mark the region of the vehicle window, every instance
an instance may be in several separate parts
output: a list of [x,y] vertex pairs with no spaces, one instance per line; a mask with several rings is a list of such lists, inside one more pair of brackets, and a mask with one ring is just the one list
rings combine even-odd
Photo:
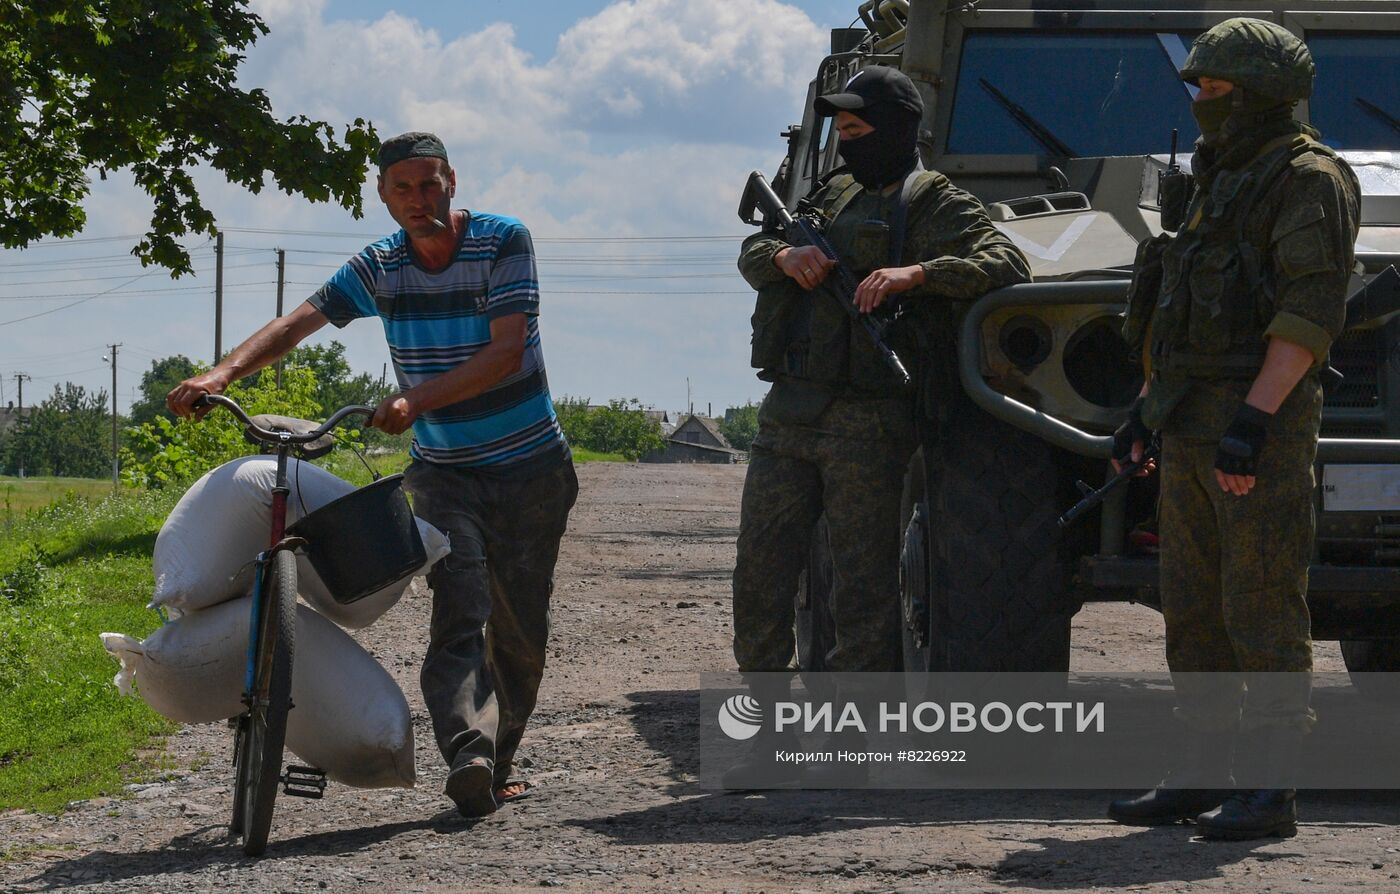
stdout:
[[1050,32],[976,31],[965,37],[946,151],[955,154],[1021,154],[1091,156],[1136,155],[1167,152],[1172,128],[1178,129],[1181,149],[1187,152],[1199,134],[1189,109],[1194,90],[1179,79],[1178,71],[1194,33]]
[[1326,143],[1341,150],[1400,149],[1400,35],[1367,33],[1311,33],[1305,37],[1317,68],[1317,76],[1309,108],[1310,122],[1320,130]]

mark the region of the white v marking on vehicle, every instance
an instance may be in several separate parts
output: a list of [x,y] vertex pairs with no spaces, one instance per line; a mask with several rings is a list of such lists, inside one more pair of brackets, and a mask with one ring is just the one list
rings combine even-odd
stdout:
[[1095,220],[1095,214],[1085,214],[1077,217],[1050,246],[1044,246],[1013,230],[1009,227],[1003,230],[1015,245],[1027,253],[1048,261],[1058,261],[1077,241]]

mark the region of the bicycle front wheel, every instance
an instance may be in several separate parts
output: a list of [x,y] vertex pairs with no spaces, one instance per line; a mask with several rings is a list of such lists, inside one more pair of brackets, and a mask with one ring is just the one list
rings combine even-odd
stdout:
[[289,550],[278,550],[265,570],[262,591],[265,595],[258,635],[253,689],[250,708],[239,720],[235,798],[235,831],[242,836],[244,853],[250,856],[260,855],[266,848],[277,790],[281,777],[287,717],[291,702],[297,587],[295,554]]

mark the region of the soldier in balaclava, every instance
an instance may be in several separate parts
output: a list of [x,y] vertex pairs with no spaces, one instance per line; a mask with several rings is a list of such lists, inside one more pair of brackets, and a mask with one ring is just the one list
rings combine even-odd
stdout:
[[[772,386],[761,407],[743,495],[734,588],[734,652],[740,672],[757,675],[750,688],[764,709],[787,697],[786,673],[794,657],[794,597],[818,519],[825,512],[833,570],[830,605],[836,633],[824,665],[836,672],[890,671],[900,667],[899,569],[902,483],[915,445],[913,392],[896,379],[866,333],[823,284],[834,263],[815,248],[788,245],[777,232],[763,231],[744,241],[738,269],[759,292],[754,324],[752,363]],[[886,313],[898,302],[901,316],[890,334],[924,395],[960,385],[930,383],[931,342],[951,343],[951,302],[972,300],[991,289],[1029,279],[1029,265],[1019,249],[992,225],[980,201],[920,165],[916,142],[924,103],[910,78],[895,69],[872,65],[855,74],[841,92],[817,98],[816,113],[833,117],[844,164],[811,197],[835,250],[860,282],[854,298],[862,313]],[[762,788],[797,777],[796,768],[772,766],[773,743],[763,733],[755,753],[767,752],[770,761],[739,764],[723,781],[728,788]]]

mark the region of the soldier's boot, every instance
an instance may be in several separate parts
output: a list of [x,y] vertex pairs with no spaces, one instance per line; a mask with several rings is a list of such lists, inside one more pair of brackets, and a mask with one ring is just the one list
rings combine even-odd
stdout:
[[790,786],[803,778],[802,764],[792,761],[777,760],[776,755],[779,751],[798,752],[802,746],[795,732],[791,730],[774,731],[766,723],[751,741],[749,749],[744,758],[725,771],[721,778],[721,787],[728,790],[755,791]]
[[1156,788],[1136,797],[1116,800],[1109,805],[1108,816],[1119,823],[1142,826],[1166,825],[1196,818],[1205,811],[1218,807],[1225,799],[1235,784],[1230,772],[1235,746],[1235,731],[1194,732],[1177,765]]
[[[1291,788],[1247,789],[1233,793],[1217,808],[1201,814],[1196,821],[1204,838],[1219,840],[1248,840],[1273,836],[1284,838],[1297,835],[1296,789]],[[1296,779],[1301,756],[1303,730],[1292,727],[1268,727],[1260,731],[1258,748],[1251,747],[1251,754],[1260,759],[1270,782],[1286,784]]]
[[758,704],[761,717],[759,731],[752,737],[746,755],[722,774],[721,787],[729,790],[750,791],[784,787],[797,782],[802,776],[802,765],[795,761],[784,761],[776,758],[779,751],[795,752],[801,749],[800,741],[793,729],[777,730],[774,720],[775,707],[778,701],[791,701],[790,676],[775,674],[759,674],[748,678],[751,694]]
[[1248,840],[1272,836],[1284,838],[1297,835],[1296,793],[1295,789],[1250,789],[1233,793],[1218,807],[1199,816],[1196,821],[1204,838],[1218,840]]

